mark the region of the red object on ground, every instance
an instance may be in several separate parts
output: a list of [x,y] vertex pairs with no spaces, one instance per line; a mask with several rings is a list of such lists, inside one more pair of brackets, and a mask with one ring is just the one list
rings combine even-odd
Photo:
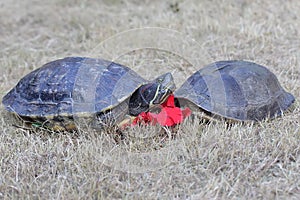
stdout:
[[158,123],[162,126],[172,126],[176,125],[180,123],[187,117],[191,115],[191,111],[188,107],[182,110],[178,107],[175,106],[174,97],[174,95],[170,95],[166,101],[162,104],[161,105],[161,109],[160,113],[157,114],[149,112],[143,112],[141,113],[133,120],[132,125],[142,124],[146,124],[155,125]]

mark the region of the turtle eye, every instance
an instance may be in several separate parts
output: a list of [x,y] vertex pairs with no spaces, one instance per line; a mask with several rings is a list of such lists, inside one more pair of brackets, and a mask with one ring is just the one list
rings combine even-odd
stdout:
[[162,83],[163,82],[163,78],[158,78],[157,81],[158,83]]

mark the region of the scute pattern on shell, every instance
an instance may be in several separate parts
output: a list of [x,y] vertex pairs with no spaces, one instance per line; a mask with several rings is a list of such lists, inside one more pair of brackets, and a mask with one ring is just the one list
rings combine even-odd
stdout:
[[[111,108],[118,105],[120,101],[129,97],[145,80],[129,68],[116,63],[100,59],[96,59],[81,57],[68,57],[66,58],[50,62],[30,73],[20,80],[18,84],[3,98],[3,103],[8,110],[16,113],[21,116],[37,117],[58,116],[71,116],[74,112],[81,111],[79,107],[81,106],[86,115],[93,114],[88,110],[84,111],[85,106],[87,100],[92,100],[93,112],[100,112],[109,107]],[[87,99],[85,92],[90,86],[95,87],[91,99]],[[98,73],[93,78],[83,72],[90,72],[93,71]],[[75,103],[81,103],[81,105],[74,107]],[[91,83],[97,83],[92,86]]]
[[282,88],[275,75],[266,68],[260,65],[251,62],[243,61],[221,61],[213,63],[201,69],[188,78],[186,82],[175,92],[175,95],[183,105],[190,101],[206,111],[223,117],[245,121],[250,120],[254,120],[256,121],[282,114],[295,100],[293,96]]

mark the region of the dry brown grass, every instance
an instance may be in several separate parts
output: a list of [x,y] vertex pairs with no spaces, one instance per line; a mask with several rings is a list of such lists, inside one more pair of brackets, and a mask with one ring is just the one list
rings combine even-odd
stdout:
[[[33,199],[87,199],[91,198],[154,199],[158,198],[203,199],[300,199],[300,130],[299,126],[300,112],[298,103],[294,111],[270,122],[263,122],[256,124],[233,124],[230,128],[223,122],[206,124],[186,121],[173,136],[169,130],[165,130],[165,134],[157,136],[156,133],[161,133],[157,127],[138,127],[125,133],[128,139],[119,143],[113,135],[82,130],[78,133],[49,133],[42,130],[30,131],[11,126],[13,122],[1,106],[0,161],[0,198],[7,199],[28,198]],[[299,32],[300,22],[299,16],[300,4],[296,1],[205,1],[171,1],[174,3],[165,3],[158,1],[120,1],[116,0],[99,2],[93,1],[73,1],[55,0],[50,2],[29,0],[24,1],[7,0],[0,2],[0,69],[0,97],[4,96],[7,91],[15,85],[20,78],[32,70],[51,60],[68,56],[85,56],[96,57],[98,52],[97,44],[117,33],[133,28],[157,26],[176,30],[197,40],[212,60],[233,59],[246,59],[268,66],[278,77],[282,85],[299,100],[300,94],[300,81],[299,58],[300,36]],[[174,56],[170,55],[166,58],[163,53],[157,54],[141,50],[148,53],[128,53],[129,58],[123,55],[123,63],[150,77],[156,75],[162,69],[171,70],[167,68],[153,68],[157,65],[175,68],[186,77],[193,69],[176,65]],[[153,66],[152,73],[144,72],[140,64]],[[145,55],[153,59],[145,61]]]

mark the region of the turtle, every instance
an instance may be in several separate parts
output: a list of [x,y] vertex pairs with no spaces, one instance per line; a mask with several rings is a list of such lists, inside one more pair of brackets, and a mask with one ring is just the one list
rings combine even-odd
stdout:
[[34,124],[39,123],[53,130],[77,130],[75,120],[84,119],[88,124],[98,129],[107,126],[118,126],[128,121],[128,117],[134,117],[143,112],[147,112],[166,101],[172,93],[175,97],[176,105],[181,108],[188,107],[195,111],[201,111],[209,117],[229,119],[239,121],[258,121],[268,118],[273,118],[280,115],[290,107],[296,99],[282,88],[276,76],[265,67],[252,62],[237,60],[220,61],[210,64],[196,72],[187,79],[180,88],[175,91],[175,84],[171,73],[166,73],[151,81],[147,81],[129,68],[120,64],[100,59],[81,57],[68,57],[48,63],[25,76],[3,99],[3,104],[7,110]]
[[175,85],[171,73],[164,74],[151,81],[146,80],[140,76],[130,68],[117,63],[101,59],[82,57],[68,57],[50,62],[35,70],[23,77],[14,88],[9,91],[3,98],[2,102],[6,109],[20,117],[31,124],[48,128],[55,131],[68,130],[77,130],[78,123],[75,121],[84,119],[87,125],[97,129],[101,129],[108,125],[118,125],[123,123],[129,117],[136,116],[142,112],[146,112],[154,106],[160,104],[165,101],[170,94],[175,90]]
[[174,94],[176,98],[177,105],[183,107],[189,107],[193,110],[202,111],[208,119],[219,119],[224,118],[230,121],[259,121],[280,116],[285,111],[294,103],[295,99],[293,95],[285,91],[280,84],[276,76],[264,66],[249,61],[237,60],[226,60],[212,63],[197,71],[188,78]]

